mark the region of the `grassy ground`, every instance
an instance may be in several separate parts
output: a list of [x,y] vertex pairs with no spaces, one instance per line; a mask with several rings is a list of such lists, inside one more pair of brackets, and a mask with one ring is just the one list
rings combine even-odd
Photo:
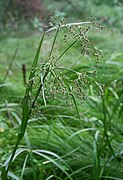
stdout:
[[[93,82],[87,89],[88,94],[88,98],[81,101],[77,98],[77,105],[80,118],[74,106],[75,102],[72,105],[66,104],[65,100],[58,99],[53,102],[49,102],[47,106],[41,105],[43,101],[39,99],[41,102],[34,111],[28,123],[26,135],[19,146],[18,153],[19,154],[12,164],[10,170],[14,174],[16,175],[16,178],[12,175],[11,179],[37,179],[67,179],[80,180],[85,179],[89,180],[110,179],[115,179],[119,180],[123,179],[122,169],[123,167],[123,160],[122,156],[123,148],[122,138],[123,134],[123,103],[123,86],[122,88],[123,80],[123,41],[121,32],[117,29],[111,30],[107,29],[100,34],[92,33],[89,35],[90,41],[94,43],[99,48],[103,50],[104,56],[100,63],[95,64],[95,58],[93,57],[86,59],[83,55],[80,59],[80,53],[77,45],[73,46],[67,54],[61,59],[61,63],[66,67],[72,67],[72,69],[82,72],[84,70],[96,68],[97,72],[97,83],[104,83],[104,93],[102,97],[100,97],[98,91]],[[24,95],[25,89],[23,80],[22,65],[25,64],[28,76],[34,55],[38,45],[40,34],[38,33],[34,33],[32,34],[17,34],[6,36],[0,40],[0,126],[0,155],[1,163],[2,165],[11,152],[16,142],[17,133],[19,130],[19,126],[21,119],[22,103],[22,99]],[[66,44],[61,35],[57,41],[55,49],[55,55],[59,55]],[[51,46],[50,41],[47,37],[44,42],[43,51],[43,57],[47,52],[47,51]],[[18,48],[18,52],[9,70],[8,76],[4,82],[4,78],[16,48]]]

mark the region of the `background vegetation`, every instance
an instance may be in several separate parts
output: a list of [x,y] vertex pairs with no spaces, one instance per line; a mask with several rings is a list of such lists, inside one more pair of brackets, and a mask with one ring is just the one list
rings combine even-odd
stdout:
[[[123,15],[122,11],[123,5],[122,1],[118,0],[113,1],[87,0],[78,0],[52,1],[46,0],[43,2],[36,1],[42,6],[38,10],[39,14],[26,11],[21,5],[17,6],[17,1],[4,1],[0,0],[0,27],[1,31],[0,38],[0,168],[2,180],[6,179],[5,171],[8,166],[10,156],[17,142],[18,132],[22,131],[22,126],[25,112],[27,115],[27,125],[25,134],[19,145],[8,170],[8,179],[31,179],[38,180],[51,179],[96,180],[106,179],[123,180],[123,140],[123,77]],[[60,32],[54,31],[45,36],[42,43],[38,44],[46,25],[54,25],[59,24],[59,19],[64,20],[66,18],[68,23],[76,23],[86,21],[91,21],[93,25],[81,26],[85,36],[81,40],[77,39],[77,43],[70,45],[78,38],[78,26],[69,33],[68,29],[63,28]],[[24,100],[28,100],[30,107],[36,96],[37,90],[42,82],[42,76],[45,80],[45,94],[39,93],[34,107],[31,106],[32,111],[30,116],[27,109],[28,102],[25,106]],[[28,82],[28,77],[31,72],[32,63],[35,70],[32,74],[29,82],[35,80],[32,87]],[[54,18],[51,23],[47,14],[51,14],[60,18]],[[40,56],[34,52],[42,45]],[[45,78],[48,69],[49,77]],[[85,43],[89,40],[91,46]],[[27,90],[31,88],[31,95]],[[101,55],[103,50],[103,58],[99,56]],[[67,24],[63,20],[62,24]],[[37,59],[38,64],[34,63]],[[56,63],[59,58],[59,64]],[[57,74],[53,76],[52,72]],[[83,51],[82,47],[86,47]],[[50,65],[52,67],[49,72]],[[68,51],[65,49],[69,47]]]

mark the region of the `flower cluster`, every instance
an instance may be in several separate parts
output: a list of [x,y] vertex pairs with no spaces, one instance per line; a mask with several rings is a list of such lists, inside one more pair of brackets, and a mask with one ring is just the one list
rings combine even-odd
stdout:
[[[62,65],[61,66],[60,60],[63,55],[71,48],[74,43],[78,43],[79,45],[80,54],[87,57],[94,56],[95,56],[96,61],[100,61],[98,60],[103,57],[103,53],[97,48],[93,44],[89,39],[88,36],[88,32],[89,32],[95,28],[97,31],[97,27],[99,30],[103,28],[101,25],[94,20],[89,21],[85,22],[75,23],[68,23],[64,20],[60,20],[57,18],[50,18],[49,25],[50,29],[46,30],[46,33],[50,33],[51,31],[55,31],[56,33],[55,37],[54,37],[51,49],[47,56],[41,60],[40,66],[37,71],[37,74],[35,78],[35,86],[34,95],[39,87],[40,87],[40,96],[38,99],[39,101],[41,96],[42,97],[42,101],[41,103],[46,105],[48,102],[52,102],[55,100],[62,100],[62,102],[66,102],[67,104],[71,104],[73,97],[80,99],[82,101],[86,99],[87,99],[89,92],[88,88],[92,83],[96,84],[96,88],[98,85],[98,89],[97,91],[99,95],[103,94],[103,89],[100,83],[100,86],[99,83],[95,83],[96,81],[96,73],[97,73],[94,67],[89,67],[89,69],[83,70],[77,70],[73,67],[74,68],[67,68]],[[65,46],[65,49],[61,55],[55,55],[54,56],[53,51],[55,47],[54,44],[56,43],[57,35],[61,30],[63,35],[63,39],[68,45],[67,41],[72,42],[72,45],[71,45],[66,48]]]

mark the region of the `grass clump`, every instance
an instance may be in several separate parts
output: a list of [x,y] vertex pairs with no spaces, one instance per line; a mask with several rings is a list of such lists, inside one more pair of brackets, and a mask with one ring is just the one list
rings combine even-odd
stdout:
[[[101,82],[105,82],[106,73],[102,75],[100,71],[104,72],[99,59],[102,58],[103,54],[89,39],[89,33],[95,29],[102,28],[94,19],[87,22],[75,23],[69,24],[56,18],[51,21],[49,26],[54,25],[50,29],[46,30],[42,36],[35,56],[26,87],[25,94],[22,104],[22,116],[19,112],[11,111],[12,116],[16,122],[15,134],[17,135],[16,130],[20,130],[18,134],[17,141],[13,151],[10,152],[8,146],[8,152],[4,153],[4,148],[2,148],[2,154],[4,154],[1,164],[1,176],[2,180],[9,179],[26,179],[30,178],[35,180],[40,179],[92,179],[96,180],[103,179],[122,179],[122,146],[121,142],[122,136],[122,128],[118,122],[122,122],[122,89],[120,84],[122,84],[122,78],[118,78],[114,77],[107,81],[104,86]],[[16,135],[15,137],[11,131],[9,138],[14,137],[13,140],[15,143]],[[2,137],[6,136],[7,131],[2,132]],[[59,40],[62,47],[58,48]],[[104,68],[108,63],[104,61]],[[110,67],[115,70],[114,66],[112,64]],[[51,43],[47,44],[46,38]],[[48,45],[48,50],[44,47]],[[98,75],[97,70],[101,74]],[[5,122],[3,118],[2,123]],[[68,62],[65,62],[67,58]],[[92,36],[94,32],[90,35]],[[40,51],[42,52],[40,56]]]

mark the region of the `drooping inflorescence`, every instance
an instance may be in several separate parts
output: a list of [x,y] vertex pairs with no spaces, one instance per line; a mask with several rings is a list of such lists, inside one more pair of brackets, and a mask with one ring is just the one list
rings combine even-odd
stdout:
[[[103,29],[103,28],[95,19],[91,19],[85,22],[72,23],[68,23],[63,18],[62,20],[56,17],[50,17],[49,26],[45,33],[51,36],[53,36],[52,41],[52,45],[50,45],[46,56],[42,58],[39,66],[36,73],[33,93],[35,94],[31,96],[31,100],[36,93],[39,86],[41,86],[39,97],[36,101],[41,101],[41,103],[45,105],[50,102],[56,101],[57,100],[71,104],[73,97],[77,98],[82,101],[88,98],[89,92],[89,87],[92,83],[95,84],[96,89],[98,88],[97,92],[100,96],[103,92],[102,84],[96,82],[96,76],[97,74],[95,66],[84,69],[85,68],[79,68],[79,70],[74,67],[66,67],[61,61],[62,58],[65,58],[65,56],[68,51],[72,51],[72,47],[76,43],[79,50],[79,54],[75,55],[87,58],[91,56],[95,57],[96,64],[103,56],[102,51],[97,48],[91,41],[88,37],[89,32],[94,30],[99,31]],[[65,45],[65,46],[62,52],[54,53],[60,45],[57,41],[59,33]],[[80,61],[81,67],[83,66],[81,59]],[[55,31],[55,36],[54,34]],[[42,102],[41,100],[42,97]]]

